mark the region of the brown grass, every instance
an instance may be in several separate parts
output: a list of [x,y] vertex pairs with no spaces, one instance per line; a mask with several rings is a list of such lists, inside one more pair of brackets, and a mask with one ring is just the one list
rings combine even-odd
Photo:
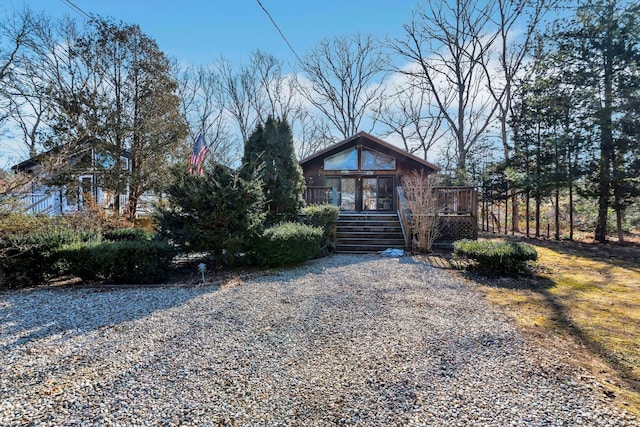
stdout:
[[632,245],[626,246],[532,240],[526,240],[537,248],[539,259],[536,273],[531,277],[504,279],[486,279],[474,277],[490,300],[512,316],[525,334],[540,345],[557,347],[564,360],[581,368],[602,385],[603,398],[612,399],[621,407],[640,416],[640,247]]

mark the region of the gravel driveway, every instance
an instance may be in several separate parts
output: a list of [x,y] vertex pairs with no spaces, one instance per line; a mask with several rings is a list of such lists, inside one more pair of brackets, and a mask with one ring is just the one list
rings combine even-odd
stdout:
[[407,257],[391,259],[374,256],[339,255],[317,260],[296,269],[223,287],[101,290],[34,290],[0,294],[0,425],[346,425],[379,426],[486,425],[490,426],[639,425],[633,418],[612,407],[593,380],[559,363],[553,349],[535,348],[526,343],[506,317],[488,304],[478,292],[446,271],[433,268]]

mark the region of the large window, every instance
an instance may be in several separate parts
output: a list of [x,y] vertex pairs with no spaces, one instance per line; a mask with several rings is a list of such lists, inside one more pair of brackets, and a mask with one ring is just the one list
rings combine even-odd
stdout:
[[362,170],[366,171],[387,170],[396,170],[396,159],[389,155],[385,154],[366,148],[360,149],[360,158],[358,161],[358,150],[356,147],[340,152],[332,156],[325,158],[324,163],[324,169],[328,171],[351,171]]
[[358,163],[357,162],[357,148],[351,148],[353,149],[346,150],[329,157],[324,160],[324,169],[332,171],[347,170],[357,170]]
[[361,151],[361,155],[360,164],[361,170],[396,170],[396,160],[394,157],[375,151],[368,149],[363,148]]

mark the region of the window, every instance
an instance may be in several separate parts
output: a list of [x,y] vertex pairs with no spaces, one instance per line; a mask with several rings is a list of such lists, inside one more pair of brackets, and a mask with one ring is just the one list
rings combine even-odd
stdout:
[[115,165],[115,161],[112,155],[108,153],[101,153],[97,152],[95,156],[96,160],[96,165],[101,167],[105,169],[109,169]]
[[329,157],[325,158],[324,163],[324,169],[332,171],[345,170],[357,170],[357,148],[351,148],[353,149],[346,150]]
[[361,151],[361,160],[360,162],[361,170],[396,170],[396,160],[394,157],[375,151],[368,149],[363,148]]

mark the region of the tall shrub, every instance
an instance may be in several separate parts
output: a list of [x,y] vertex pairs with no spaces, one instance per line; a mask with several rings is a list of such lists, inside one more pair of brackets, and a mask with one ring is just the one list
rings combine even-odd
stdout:
[[307,225],[294,222],[286,222],[265,229],[262,235],[257,239],[253,248],[253,255],[257,264],[267,266],[278,266],[302,263],[318,253],[320,249],[320,244],[323,234],[322,228]]
[[156,216],[159,224],[159,236],[171,241],[184,252],[208,252],[213,260],[219,264],[225,261],[232,262],[235,256],[244,250],[249,239],[260,231],[264,219],[263,208],[263,194],[259,182],[242,178],[228,168],[220,165],[215,165],[206,170],[202,176],[196,176],[189,174],[184,170],[173,169],[173,182],[167,189],[169,207],[159,210]]
[[245,144],[242,173],[245,178],[255,176],[262,180],[267,212],[267,223],[272,224],[295,219],[299,209],[303,206],[302,194],[304,190],[304,180],[301,169],[295,155],[291,130],[286,121],[269,117],[263,126],[259,125]]
[[427,252],[431,251],[433,244],[439,235],[439,217],[438,219],[439,207],[435,187],[437,183],[437,178],[426,174],[422,171],[414,171],[402,179],[402,186],[405,197],[406,206],[410,211],[411,234],[414,239],[414,247],[421,252]]

